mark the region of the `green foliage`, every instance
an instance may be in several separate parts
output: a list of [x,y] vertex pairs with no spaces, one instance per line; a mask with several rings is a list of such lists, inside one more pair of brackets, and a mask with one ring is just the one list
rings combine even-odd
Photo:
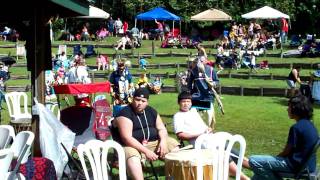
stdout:
[[[152,8],[159,6],[163,6],[170,11],[182,17],[183,21],[190,24],[190,18],[191,16],[210,8],[215,8],[220,9],[229,14],[237,21],[245,21],[240,17],[243,14],[267,5],[277,9],[289,15],[292,23],[293,31],[300,33],[314,33],[318,30],[315,28],[320,26],[320,14],[319,10],[320,6],[320,0],[299,1],[297,0],[284,0],[280,1],[274,0],[225,0],[222,1],[218,0],[192,0],[142,0],[100,0],[95,2],[98,5],[105,5],[105,10],[114,16],[118,16],[129,20],[133,20],[135,15],[139,13],[148,11]],[[194,22],[200,27],[211,25],[211,22]]]

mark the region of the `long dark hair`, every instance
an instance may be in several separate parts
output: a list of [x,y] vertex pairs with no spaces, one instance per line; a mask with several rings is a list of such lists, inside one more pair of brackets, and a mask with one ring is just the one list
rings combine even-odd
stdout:
[[313,108],[311,103],[309,99],[305,96],[301,94],[298,94],[289,99],[288,106],[290,106],[291,110],[291,114],[295,115],[296,116],[300,118],[298,119],[306,119],[310,120],[312,118],[313,114]]

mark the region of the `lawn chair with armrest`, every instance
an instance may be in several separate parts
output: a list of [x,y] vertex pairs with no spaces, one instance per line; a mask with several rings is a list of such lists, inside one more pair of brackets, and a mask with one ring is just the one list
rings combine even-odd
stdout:
[[318,149],[319,149],[320,143],[320,136],[310,152],[309,151],[306,157],[302,162],[301,166],[296,169],[296,171],[290,172],[274,172],[282,179],[298,179],[317,180],[318,178],[318,169],[315,170],[315,172],[310,172],[309,168],[307,167],[308,163],[312,157],[312,155],[316,154]]

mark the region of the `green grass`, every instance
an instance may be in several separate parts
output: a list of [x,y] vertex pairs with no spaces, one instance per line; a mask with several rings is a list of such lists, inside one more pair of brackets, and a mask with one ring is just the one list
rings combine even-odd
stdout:
[[[287,107],[287,98],[271,97],[237,96],[223,95],[223,100],[226,114],[222,116],[216,108],[216,130],[230,132],[236,134],[240,134],[244,136],[247,143],[246,156],[257,154],[268,154],[275,155],[282,150],[287,138],[289,128],[294,122],[288,118],[286,109]],[[172,130],[172,117],[174,113],[178,111],[177,98],[177,93],[163,93],[159,95],[151,95],[150,101],[150,105],[158,110],[163,120],[167,125],[170,136],[175,137]],[[279,80],[241,79],[225,78],[221,78],[220,81],[223,86],[265,87],[273,87],[286,88],[286,82]],[[257,57],[257,64],[263,60],[267,60],[271,63],[313,63],[320,62],[320,58],[291,58],[285,59],[266,57]],[[166,63],[186,63],[186,57],[153,57],[147,59],[151,64]],[[155,40],[156,48],[156,53],[166,53],[170,51],[184,53],[196,53],[196,49],[165,49],[159,48],[160,42]],[[259,70],[257,74],[270,74],[287,76],[290,70],[288,69],[272,69],[266,70]],[[135,50],[135,53],[151,53],[151,45],[152,41],[143,41],[143,47]],[[165,69],[148,69],[146,73],[173,73],[178,70],[175,68],[169,68]],[[10,71],[12,75],[24,75],[29,73],[26,68],[12,67]],[[320,107],[315,105],[314,118],[314,123],[319,130],[320,127]],[[23,85],[30,84],[30,80],[9,80],[6,85]],[[1,105],[6,109],[2,111],[2,124],[7,124],[9,121],[9,116],[7,111],[6,104]],[[0,48],[0,54],[5,53],[15,54],[15,48]],[[109,48],[97,48],[98,51],[104,53],[114,53],[115,51]],[[93,43],[110,44],[116,42],[117,38],[108,38],[107,41]],[[174,79],[169,79],[163,78],[164,85],[174,85]],[[89,65],[95,65],[95,57],[85,59]],[[232,70],[232,73],[248,73],[248,69],[244,68],[240,70]],[[307,75],[313,70],[309,69],[302,69],[301,75]],[[132,73],[142,73],[143,71],[136,69],[132,69]],[[132,64],[137,64],[137,59],[131,58]],[[278,53],[281,51],[277,50],[275,51],[268,51],[268,53]],[[64,41],[56,41],[55,44],[64,44]],[[72,54],[72,48],[68,48],[68,54]],[[247,175],[252,175],[252,172],[245,171]],[[57,52],[57,48],[53,48],[53,52]],[[207,51],[215,51],[209,47]],[[215,42],[205,42],[205,44],[210,44]],[[318,165],[320,164],[320,160],[318,155]],[[32,97],[29,91],[27,96]],[[4,45],[4,42],[0,42],[0,45]],[[88,42],[85,44],[90,44],[94,42]],[[81,49],[85,52],[85,47]],[[129,49],[124,52],[130,52]],[[209,57],[211,60],[215,57]],[[17,62],[23,62],[22,59]],[[226,74],[227,70],[222,72]],[[161,179],[165,179],[162,175]],[[181,72],[184,69],[180,68]],[[157,164],[158,168],[161,165]]]
[[243,79],[225,78],[220,78],[220,84],[223,86],[235,86],[252,87],[267,87],[282,88],[286,88],[287,86],[287,85],[286,81],[282,80],[270,80],[252,79]]

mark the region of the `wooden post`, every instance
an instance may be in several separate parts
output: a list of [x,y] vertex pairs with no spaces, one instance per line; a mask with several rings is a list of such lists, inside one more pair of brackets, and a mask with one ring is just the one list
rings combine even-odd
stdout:
[[[45,51],[46,52],[47,45],[46,36],[48,32],[46,26],[48,20],[46,14],[44,6],[43,8],[35,8],[30,10],[33,14],[32,18],[30,22],[31,29],[34,30],[28,35],[34,38],[28,38],[27,43],[30,43],[34,52],[28,57],[33,59],[28,59],[31,68],[32,68],[31,72],[31,76],[32,92],[31,91],[32,96],[31,101],[34,102],[33,97],[37,98],[38,102],[44,104],[45,102],[45,70],[46,66],[45,62],[52,60],[47,58]],[[35,135],[34,145],[33,152],[34,156],[41,156],[39,136],[39,114],[32,113],[32,130]]]
[[154,40],[152,40],[152,55],[155,56],[155,49]]
[[95,72],[91,71],[91,77],[92,81],[91,79],[92,83],[94,83],[95,76]]
[[273,80],[274,78],[272,73],[270,73],[270,79]]
[[260,96],[264,96],[264,91],[263,87],[260,87]]
[[240,86],[240,96],[243,96],[244,94],[244,90],[243,86]]

